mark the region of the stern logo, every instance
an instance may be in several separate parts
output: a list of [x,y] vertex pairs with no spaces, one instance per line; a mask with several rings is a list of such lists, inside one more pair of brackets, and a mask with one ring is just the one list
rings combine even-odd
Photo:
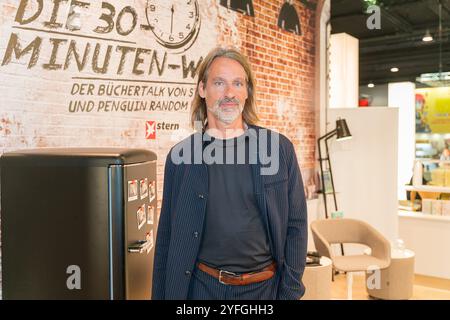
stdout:
[[146,121],[146,139],[149,140],[155,140],[156,138],[156,132],[161,130],[168,131],[174,131],[179,130],[179,124],[175,123],[160,122],[152,121]]
[[146,121],[146,139],[151,140],[155,140],[156,138],[156,122],[154,121]]

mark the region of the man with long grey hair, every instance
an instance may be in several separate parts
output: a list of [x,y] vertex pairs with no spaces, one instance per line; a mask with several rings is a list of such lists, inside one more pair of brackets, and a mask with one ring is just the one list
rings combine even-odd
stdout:
[[215,48],[204,59],[199,69],[197,87],[192,104],[191,123],[198,131],[173,147],[166,159],[162,205],[156,243],[152,299],[300,299],[306,291],[301,281],[305,265],[307,249],[307,213],[302,179],[293,145],[285,136],[255,125],[258,121],[255,104],[255,80],[248,61],[240,52],[232,48]]

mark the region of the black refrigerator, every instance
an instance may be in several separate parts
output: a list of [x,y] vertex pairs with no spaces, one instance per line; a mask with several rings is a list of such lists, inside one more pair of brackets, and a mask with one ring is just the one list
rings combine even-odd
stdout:
[[1,192],[1,235],[2,287],[3,299],[151,299],[154,246],[156,233],[156,154],[148,150],[111,148],[75,148],[53,149],[49,148],[4,153],[0,158]]

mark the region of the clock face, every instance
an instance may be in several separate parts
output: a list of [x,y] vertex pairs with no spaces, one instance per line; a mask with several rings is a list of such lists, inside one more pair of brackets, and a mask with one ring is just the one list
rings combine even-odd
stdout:
[[200,25],[200,18],[197,0],[185,0],[181,1],[169,0],[162,1],[158,0],[148,0],[146,8],[146,17],[151,30],[160,44],[169,49],[177,49],[192,44],[197,37]]

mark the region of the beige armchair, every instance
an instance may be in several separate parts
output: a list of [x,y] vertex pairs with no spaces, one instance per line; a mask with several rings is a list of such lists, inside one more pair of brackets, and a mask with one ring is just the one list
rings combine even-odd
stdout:
[[[315,246],[317,251],[322,255],[331,258],[335,269],[341,271],[346,272],[347,278],[348,299],[352,299],[352,282],[353,284],[352,272],[364,271],[387,268],[390,263],[390,243],[384,236],[366,222],[353,219],[327,219],[323,220],[316,220],[311,223],[311,228]],[[371,255],[364,254],[358,255],[335,255],[330,245],[340,243],[354,243],[366,245],[371,248]]]

